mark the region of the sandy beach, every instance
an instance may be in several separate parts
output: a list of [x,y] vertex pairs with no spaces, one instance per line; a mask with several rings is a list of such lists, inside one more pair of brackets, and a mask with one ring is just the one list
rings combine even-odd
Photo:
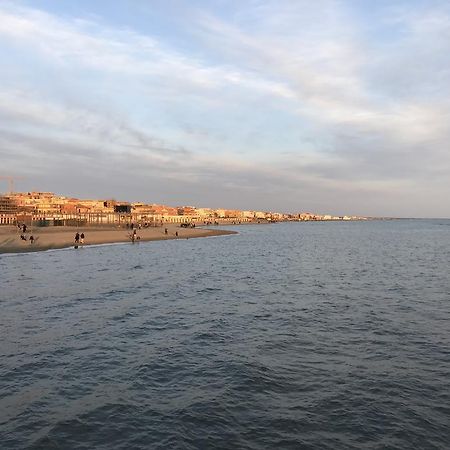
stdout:
[[[84,244],[78,244],[81,246],[87,246],[97,244],[128,242],[132,243],[131,236],[132,232],[130,229],[113,227],[82,227],[78,228],[74,227],[34,227],[26,232],[26,241],[21,239],[21,232],[17,227],[9,226],[0,227],[0,253],[15,253],[37,251],[41,251],[51,249],[73,247],[76,233],[85,233]],[[202,228],[182,228],[177,225],[169,225],[160,227],[143,228],[137,231],[137,238],[136,243],[146,241],[176,239],[183,239],[205,237],[234,234],[237,232]],[[31,235],[35,238],[32,244],[29,239]],[[169,232],[165,235],[165,228]]]

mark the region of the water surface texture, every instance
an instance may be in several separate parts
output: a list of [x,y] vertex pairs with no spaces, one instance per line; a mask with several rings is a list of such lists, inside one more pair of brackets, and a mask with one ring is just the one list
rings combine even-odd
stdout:
[[214,238],[139,243],[0,256],[0,447],[6,449],[241,449],[412,449],[448,449],[450,441],[450,220],[407,220],[342,223],[295,223],[234,227],[241,234]]

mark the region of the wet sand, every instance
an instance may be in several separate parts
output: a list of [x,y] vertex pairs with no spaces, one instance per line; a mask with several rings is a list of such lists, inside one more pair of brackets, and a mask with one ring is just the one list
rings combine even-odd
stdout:
[[[87,246],[97,244],[101,244],[125,242],[132,242],[131,238],[132,230],[124,228],[108,227],[52,227],[44,228],[34,227],[26,232],[27,241],[20,239],[21,231],[16,227],[8,226],[0,227],[0,253],[15,253],[35,251],[41,251],[51,249],[73,247],[76,233],[84,233],[85,237],[84,244],[79,244],[79,246]],[[157,227],[143,228],[137,231],[137,235],[140,239],[135,242],[174,239],[181,239],[227,235],[237,233],[233,231],[202,228],[182,228],[177,225],[167,225],[162,227]],[[32,234],[35,240],[33,244],[28,240]],[[168,230],[168,234],[163,233],[166,227]],[[178,237],[174,234],[178,231]]]

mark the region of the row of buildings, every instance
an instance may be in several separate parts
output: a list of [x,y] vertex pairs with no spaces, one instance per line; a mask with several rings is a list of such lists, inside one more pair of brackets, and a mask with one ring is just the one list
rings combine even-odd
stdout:
[[349,220],[362,219],[358,217],[320,215],[309,213],[287,214],[273,212],[202,208],[187,206],[173,207],[164,205],[123,202],[112,200],[85,200],[57,195],[50,192],[28,192],[24,193],[11,193],[7,195],[0,196],[0,225],[23,223],[33,224],[38,226],[88,224],[93,225],[119,225],[129,223],[143,223],[153,227],[167,223],[239,223],[264,221],[313,220]]

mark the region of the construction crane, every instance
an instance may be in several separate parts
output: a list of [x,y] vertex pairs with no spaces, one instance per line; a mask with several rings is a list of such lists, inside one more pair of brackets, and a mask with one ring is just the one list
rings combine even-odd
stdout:
[[7,180],[8,182],[9,194],[15,193],[14,192],[14,181],[17,180],[24,179],[24,177],[16,176],[4,176],[0,175],[0,180]]

